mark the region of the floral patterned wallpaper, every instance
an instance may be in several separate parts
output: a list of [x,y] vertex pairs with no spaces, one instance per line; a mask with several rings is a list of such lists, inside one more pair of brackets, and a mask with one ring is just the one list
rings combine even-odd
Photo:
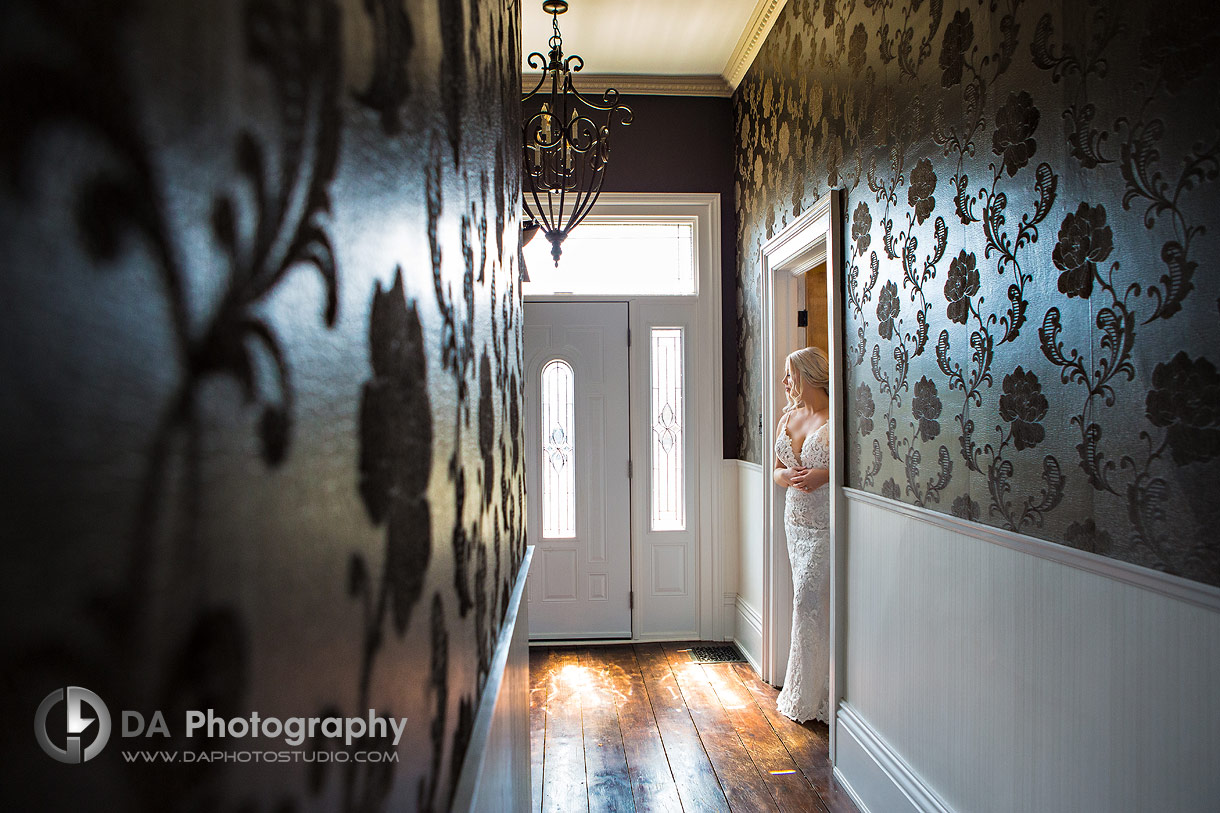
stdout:
[[760,427],[758,247],[831,188],[845,189],[848,483],[856,489],[1220,586],[1220,502],[1213,493],[1220,482],[1220,276],[1208,271],[1220,249],[1220,119],[1215,88],[1220,76],[1220,12],[1202,0],[1053,2],[1040,0],[789,0],[734,100],[738,134],[736,201],[739,221],[740,457],[757,462],[768,459],[771,427]]
[[[524,545],[518,242],[519,10],[507,0],[172,0],[13,0],[0,11],[0,302],[0,414],[4,419],[0,506],[6,545],[2,617],[4,716],[3,755],[14,778],[3,790],[5,810],[448,810]],[[185,737],[184,712],[196,708],[227,717],[406,717],[402,741],[312,735],[287,762],[182,760],[172,765],[128,764],[116,744],[121,710],[164,711],[171,735],[134,746],[194,753],[240,749],[242,742]],[[116,731],[109,747],[87,766],[61,766],[37,750],[28,723],[43,696],[64,685],[87,686],[110,706]],[[357,762],[353,753],[396,751],[398,762]],[[278,753],[282,740],[245,743]]]

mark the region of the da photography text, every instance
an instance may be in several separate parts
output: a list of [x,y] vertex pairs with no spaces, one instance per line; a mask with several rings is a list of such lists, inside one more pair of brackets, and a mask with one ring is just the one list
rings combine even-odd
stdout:
[[[224,718],[209,709],[205,711],[192,710],[185,713],[185,737],[231,738],[236,739],[258,738],[283,739],[287,745],[297,746],[319,735],[335,739],[342,738],[347,746],[366,737],[384,740],[392,736],[393,745],[397,746],[407,723],[407,718],[380,717],[371,709],[366,717],[291,717],[282,719],[272,716],[262,717],[256,711],[245,717]],[[146,723],[144,715],[136,711],[124,710],[122,714],[122,737],[172,736],[162,711],[155,711]]]
[[[186,738],[249,740],[276,740],[290,746],[299,746],[318,737],[344,742],[349,750],[354,743],[391,741],[396,749],[406,728],[407,718],[381,717],[372,709],[363,717],[288,717],[262,716],[256,711],[242,717],[225,717],[208,710],[186,710],[180,731]],[[84,687],[68,686],[51,691],[42,701],[35,714],[35,738],[47,755],[58,761],[70,764],[88,762],[101,753],[113,733],[111,714],[102,697]],[[231,754],[210,751],[208,758],[187,758],[180,752],[134,752],[134,758],[124,751],[126,761],[165,762],[211,761],[224,758],[244,762],[253,754],[261,761],[295,761],[302,752],[281,751],[242,751]],[[148,718],[141,711],[121,710],[119,735],[123,738],[172,738],[175,734],[162,711],[154,711]],[[340,752],[356,761],[398,761],[396,752]],[[265,749],[270,744],[250,743],[256,748]],[[61,722],[52,726],[52,714]],[[318,761],[306,754],[306,761]]]

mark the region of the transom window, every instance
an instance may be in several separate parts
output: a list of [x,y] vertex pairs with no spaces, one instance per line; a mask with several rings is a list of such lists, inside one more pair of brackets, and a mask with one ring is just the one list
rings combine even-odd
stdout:
[[522,283],[522,292],[526,295],[568,294],[585,295],[694,295],[696,291],[694,261],[695,222],[688,220],[652,220],[601,222],[589,218],[573,231],[562,244],[562,255],[557,268],[551,255],[551,245],[541,232],[523,249],[530,281]]

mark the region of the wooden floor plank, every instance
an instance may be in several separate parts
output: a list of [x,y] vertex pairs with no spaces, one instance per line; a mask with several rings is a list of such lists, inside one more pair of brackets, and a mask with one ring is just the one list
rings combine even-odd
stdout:
[[734,728],[781,811],[815,811],[822,813],[826,810],[817,792],[797,766],[793,758],[756,702],[754,696],[735,674],[731,663],[705,664],[702,668]]
[[799,724],[785,717],[777,711],[775,705],[778,690],[766,683],[746,664],[733,664],[733,671],[755,698],[756,703],[805,776],[818,793],[825,807],[832,813],[855,813],[857,809],[846,792],[834,777],[828,751],[828,730],[825,724],[812,722]]
[[546,734],[544,746],[544,762],[542,808],[543,813],[577,813],[588,810],[588,801],[582,721],[581,693],[572,689],[580,669],[575,649],[554,649],[548,661],[548,689]]
[[619,682],[604,661],[604,654],[594,655],[587,647],[578,652],[580,670],[573,681],[572,688],[581,692],[585,763],[588,788],[588,802],[590,813],[628,813],[635,809],[617,707],[614,697]]
[[772,796],[767,783],[755,765],[710,683],[701,665],[692,661],[689,655],[689,645],[665,644],[664,650],[675,679],[732,811],[754,813],[758,811],[778,811],[779,807]]
[[669,813],[682,809],[676,783],[673,777],[649,696],[633,650],[630,646],[605,647],[600,653],[614,686],[613,697],[617,707],[636,813]]
[[537,648],[530,648],[529,655],[530,683],[531,687],[530,700],[531,786],[531,812],[536,813],[540,812],[543,793],[543,761],[547,713],[546,706],[549,687],[549,673],[546,667],[549,656],[549,650]]
[[730,809],[727,801],[674,676],[664,651],[659,644],[636,644],[635,653],[665,749],[669,764],[684,810],[688,813],[704,813],[708,811],[727,813]]
[[778,693],[745,664],[698,664],[691,662],[684,644],[622,644],[609,646],[535,647],[530,652],[531,787],[534,813],[628,810],[690,813],[773,810],[824,813],[858,813],[832,773],[825,724],[797,724],[780,715],[774,705]]

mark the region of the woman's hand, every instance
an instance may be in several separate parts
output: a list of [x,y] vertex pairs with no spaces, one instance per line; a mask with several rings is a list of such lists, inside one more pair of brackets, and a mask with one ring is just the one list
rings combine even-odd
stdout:
[[804,467],[792,467],[788,468],[777,466],[774,473],[774,479],[777,484],[783,487],[796,487],[794,478],[803,476],[810,470]]
[[773,479],[776,484],[786,488],[793,488],[805,493],[809,493],[830,482],[828,469],[812,468],[799,466],[791,467],[784,467],[778,460],[773,471]]
[[794,467],[787,470],[790,472],[789,481],[790,486],[800,491],[808,493],[816,487],[811,481],[812,470],[806,467]]

